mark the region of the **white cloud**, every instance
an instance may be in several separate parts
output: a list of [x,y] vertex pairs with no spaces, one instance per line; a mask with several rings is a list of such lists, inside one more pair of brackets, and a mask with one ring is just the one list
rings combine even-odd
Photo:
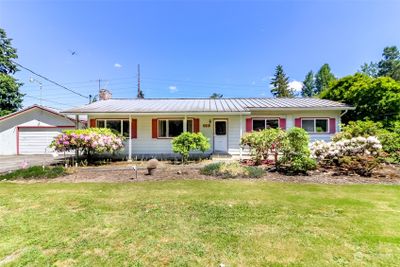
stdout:
[[175,85],[171,85],[170,87],[169,85],[169,89],[170,93],[174,93],[178,91],[177,87]]
[[289,87],[295,91],[298,92],[300,92],[302,88],[303,84],[302,82],[294,80],[294,81],[289,82]]
[[256,83],[257,82],[253,81],[252,80],[251,85],[255,85]]
[[121,64],[117,63],[115,63],[114,66],[116,68],[120,68],[123,66]]

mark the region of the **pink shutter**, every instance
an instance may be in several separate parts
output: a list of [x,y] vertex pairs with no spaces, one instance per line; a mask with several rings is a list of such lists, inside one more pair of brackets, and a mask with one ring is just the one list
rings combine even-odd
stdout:
[[301,118],[295,118],[295,127],[301,128],[302,127],[301,122]]
[[96,120],[94,119],[90,119],[90,127],[92,128],[96,127]]
[[137,119],[132,119],[131,124],[131,137],[134,138],[132,139],[137,138]]
[[295,118],[295,127],[301,128],[302,127],[301,122],[301,118]]
[[196,119],[193,119],[193,131],[194,133],[198,133],[200,130],[200,123],[198,118],[194,118]]
[[281,129],[286,130],[286,119],[284,118],[280,118],[279,120],[279,124]]
[[246,132],[252,132],[252,118],[246,118]]
[[157,125],[157,121],[159,120],[155,119],[152,119],[152,138],[157,138],[158,136]]
[[334,118],[330,118],[329,121],[329,129],[331,134],[335,133],[336,131],[336,119]]

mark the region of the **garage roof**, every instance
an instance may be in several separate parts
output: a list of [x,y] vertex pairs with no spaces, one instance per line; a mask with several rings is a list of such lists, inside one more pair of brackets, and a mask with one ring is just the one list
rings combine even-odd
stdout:
[[30,106],[5,116],[0,117],[0,122],[4,120],[10,119],[21,114],[28,112],[35,109],[39,109],[61,117],[66,118],[72,121],[73,122],[75,122],[75,119],[69,117],[60,113],[56,110],[51,108],[35,104],[31,106]]
[[238,113],[249,112],[253,110],[288,110],[292,109],[309,110],[325,110],[329,109],[340,110],[353,109],[352,107],[342,103],[329,100],[314,98],[223,98],[219,99],[201,98],[148,98],[144,99],[111,99],[98,101],[81,107],[69,109],[61,113],[74,114],[97,113],[176,113],[189,112],[198,113],[215,112]]

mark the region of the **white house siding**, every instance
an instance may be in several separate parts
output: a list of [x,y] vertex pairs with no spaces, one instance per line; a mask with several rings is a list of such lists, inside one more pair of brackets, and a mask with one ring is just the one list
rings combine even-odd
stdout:
[[[340,111],[319,111],[263,111],[253,112],[252,115],[210,115],[187,115],[187,118],[199,118],[200,130],[210,141],[211,149],[205,153],[213,153],[213,119],[228,119],[228,153],[234,155],[240,155],[240,133],[246,134],[246,118],[253,117],[267,117],[286,118],[286,125],[287,129],[294,127],[294,122],[295,118],[304,117],[327,118],[336,118],[336,131],[338,131],[338,124],[340,120]],[[152,119],[175,118],[184,118],[181,116],[142,116],[138,116],[132,115],[132,119],[137,119],[137,138],[132,140],[132,155],[147,155],[164,154],[168,155],[172,154],[171,139],[156,138],[152,138]],[[311,141],[320,140],[330,141],[332,134],[310,134]],[[90,116],[90,119],[121,118],[128,119],[128,116],[120,116],[116,115],[112,116],[108,115],[106,116]],[[126,145],[123,153],[128,155],[128,141],[125,141]],[[204,124],[211,124],[211,127],[203,127]],[[247,154],[248,150],[243,150],[242,153]],[[240,130],[240,125],[242,126]]]
[[29,110],[23,113],[17,114],[14,116],[4,120],[0,120],[0,155],[13,155],[17,153],[17,126],[29,126],[33,127],[48,126],[68,126],[75,127],[74,122],[64,117],[56,115],[41,109],[35,108],[36,109]]

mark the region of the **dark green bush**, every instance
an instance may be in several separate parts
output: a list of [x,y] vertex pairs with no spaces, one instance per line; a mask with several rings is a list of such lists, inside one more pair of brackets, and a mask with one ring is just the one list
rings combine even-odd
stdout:
[[282,149],[283,152],[281,158],[278,160],[277,165],[279,171],[292,175],[301,173],[304,174],[309,170],[315,169],[317,165],[314,159],[310,158],[309,139],[309,135],[304,129],[300,128],[290,128],[286,133],[287,141]]
[[31,167],[17,170],[0,175],[0,180],[4,180],[25,179],[30,179],[51,178],[55,178],[61,176],[66,175],[66,171],[64,167],[60,166],[50,167],[45,167],[43,170],[43,166],[33,166]]

